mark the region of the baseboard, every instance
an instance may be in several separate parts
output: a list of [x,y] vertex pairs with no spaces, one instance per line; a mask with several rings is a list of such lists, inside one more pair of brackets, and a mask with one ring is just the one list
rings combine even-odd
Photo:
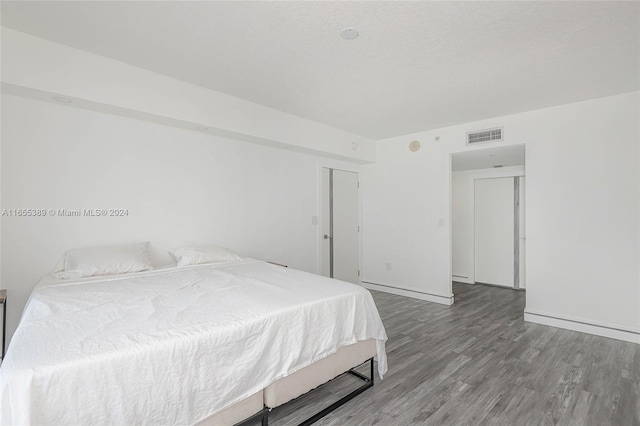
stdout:
[[464,283],[469,284],[475,284],[475,282],[467,277],[452,275],[452,281]]
[[521,291],[525,291],[527,289],[523,288],[518,288],[496,284],[487,283],[479,282],[475,282],[474,284],[485,286],[487,286],[504,289],[509,290]]
[[592,322],[564,317],[540,312],[535,312],[525,308],[524,319],[525,321],[539,324],[561,328],[615,339],[640,344],[640,332],[636,331],[603,324],[597,324]]
[[413,298],[446,305],[452,305],[454,302],[454,298],[453,294],[449,296],[445,296],[412,290],[404,289],[387,285],[373,283],[366,281],[361,281],[362,285],[367,289],[389,293]]

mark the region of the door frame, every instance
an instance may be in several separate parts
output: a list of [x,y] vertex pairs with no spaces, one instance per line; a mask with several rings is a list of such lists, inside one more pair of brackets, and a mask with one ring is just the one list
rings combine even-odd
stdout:
[[[475,190],[468,191],[467,198],[467,204],[470,206],[467,220],[471,223],[470,236],[470,240],[468,256],[471,259],[467,279],[460,277],[453,278],[453,235],[454,231],[453,208],[453,156],[471,151],[477,151],[490,152],[497,147],[481,147],[483,148],[461,150],[448,153],[448,168],[449,222],[448,233],[449,231],[449,254],[448,258],[449,276],[449,291],[453,296],[453,280],[470,284],[475,284],[475,255],[474,251],[475,243],[475,207],[474,200]],[[512,145],[522,145],[525,149],[525,165],[513,166],[502,168],[492,168],[476,169],[476,176],[469,176],[468,184],[472,189],[476,186],[474,180],[478,178],[501,177],[512,177],[521,176],[526,177],[526,161],[527,155],[526,144],[511,144]],[[525,216],[527,208],[529,207],[525,207]],[[514,170],[517,166],[518,170]]]
[[316,273],[322,276],[323,234],[323,226],[324,221],[329,219],[323,217],[323,183],[322,172],[323,168],[338,170],[355,173],[358,175],[358,181],[360,185],[358,193],[358,224],[360,231],[358,235],[358,269],[360,272],[358,279],[359,284],[361,284],[363,274],[362,271],[362,260],[363,256],[362,251],[363,246],[362,241],[363,236],[362,217],[363,210],[362,205],[361,166],[337,160],[326,159],[322,159],[317,162],[316,172],[317,184],[317,202],[316,213],[317,223],[312,222],[316,227]]

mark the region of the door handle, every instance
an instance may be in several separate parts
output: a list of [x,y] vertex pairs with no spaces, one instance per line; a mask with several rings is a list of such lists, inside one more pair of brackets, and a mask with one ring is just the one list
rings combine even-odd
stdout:
[[329,234],[324,234],[323,238],[326,240],[327,239],[332,239],[334,238],[328,235]]

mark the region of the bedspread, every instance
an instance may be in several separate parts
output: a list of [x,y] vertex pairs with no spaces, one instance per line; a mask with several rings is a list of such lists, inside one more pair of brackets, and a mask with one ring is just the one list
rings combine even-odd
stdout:
[[339,348],[361,340],[376,339],[379,376],[386,372],[385,331],[370,293],[359,286],[254,260],[243,260],[219,265],[201,265],[131,274],[122,277],[98,278],[75,281],[47,280],[34,289],[0,370],[0,422],[6,424],[193,424],[259,391],[271,383],[333,353]]

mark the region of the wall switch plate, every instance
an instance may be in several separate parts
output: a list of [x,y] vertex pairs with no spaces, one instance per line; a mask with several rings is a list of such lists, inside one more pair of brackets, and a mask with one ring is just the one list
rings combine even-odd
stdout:
[[311,219],[311,224],[314,225],[318,225],[318,216],[312,216]]
[[391,271],[392,270],[392,266],[391,262],[386,262],[386,267],[387,271]]

